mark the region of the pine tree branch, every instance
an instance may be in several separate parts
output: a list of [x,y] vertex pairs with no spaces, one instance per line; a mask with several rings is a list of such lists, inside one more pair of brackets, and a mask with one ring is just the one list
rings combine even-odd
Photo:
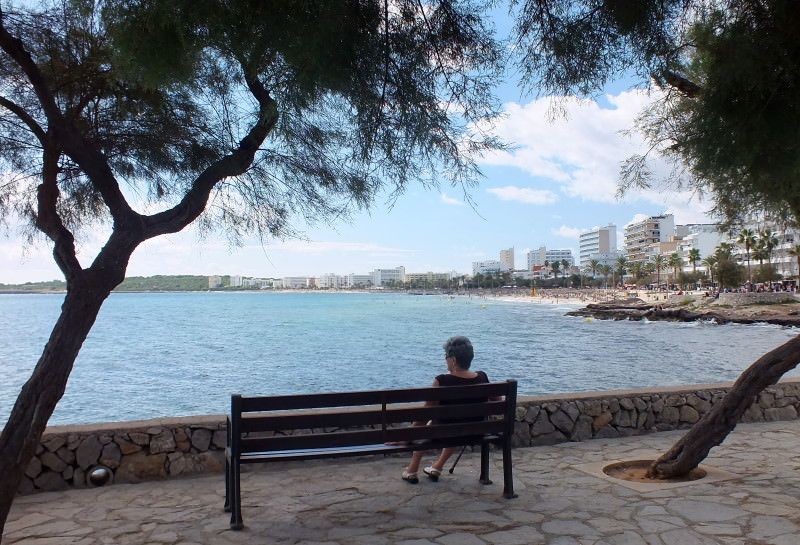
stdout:
[[162,234],[178,232],[195,220],[205,209],[211,192],[216,185],[224,179],[244,174],[252,164],[256,153],[277,122],[278,118],[277,104],[254,72],[243,65],[244,77],[249,90],[259,104],[259,114],[256,122],[234,151],[214,162],[195,178],[191,188],[180,202],[171,209],[144,218],[145,227],[144,238],[151,238]]

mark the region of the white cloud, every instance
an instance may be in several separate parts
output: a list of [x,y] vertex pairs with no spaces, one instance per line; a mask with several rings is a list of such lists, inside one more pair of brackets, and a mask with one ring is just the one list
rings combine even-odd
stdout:
[[271,252],[276,251],[280,252],[303,253],[337,253],[346,252],[369,253],[410,253],[414,251],[384,246],[372,243],[352,242],[336,242],[314,241],[289,240],[274,244],[270,244],[264,247],[266,251]]
[[[640,89],[605,96],[611,107],[602,107],[595,101],[570,98],[556,98],[564,117],[552,115],[553,97],[542,97],[526,104],[506,103],[503,116],[493,120],[494,132],[502,139],[516,145],[510,150],[490,153],[481,159],[484,164],[516,167],[535,177],[550,181],[567,196],[586,201],[616,203],[620,164],[627,158],[636,153],[644,153],[647,147],[641,135],[635,132],[623,134],[634,127],[634,120],[646,105],[658,97]],[[684,192],[666,191],[662,189],[630,190],[622,200],[626,202],[643,202],[660,205],[664,210],[674,210],[677,222],[697,221],[698,217],[707,218],[708,205]],[[669,172],[672,168],[659,158],[653,156],[652,170],[657,174]]]
[[464,202],[449,196],[445,193],[443,191],[440,195],[440,201],[448,205],[463,206]]
[[552,191],[513,186],[502,186],[504,187],[488,188],[487,191],[502,200],[509,201],[515,201],[527,204],[542,205],[552,204],[558,200],[558,196]]
[[648,214],[636,213],[630,221],[625,224],[625,228],[632,224],[640,222],[648,218],[649,216]]
[[573,227],[569,227],[565,225],[561,225],[558,229],[553,229],[551,234],[565,238],[578,240],[580,234],[586,230]]

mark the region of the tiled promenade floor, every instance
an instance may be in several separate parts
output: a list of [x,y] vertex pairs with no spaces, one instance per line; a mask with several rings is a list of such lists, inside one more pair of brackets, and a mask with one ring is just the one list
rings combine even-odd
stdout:
[[447,475],[437,483],[422,480],[416,487],[400,481],[401,459],[354,459],[262,466],[243,475],[244,532],[229,531],[227,514],[222,511],[224,485],[222,475],[20,497],[14,504],[2,543],[7,544],[82,544],[332,544],[476,545],[481,544],[623,544],[634,545],[753,544],[798,545],[800,536],[800,421],[742,425],[706,460],[709,465],[738,474],[741,478],[643,493],[582,472],[575,466],[598,461],[649,457],[669,446],[681,433],[670,433],[514,450],[515,477],[518,499],[504,500],[501,495],[500,455],[492,454],[494,485],[482,486],[477,482],[478,454],[465,455],[453,476]]

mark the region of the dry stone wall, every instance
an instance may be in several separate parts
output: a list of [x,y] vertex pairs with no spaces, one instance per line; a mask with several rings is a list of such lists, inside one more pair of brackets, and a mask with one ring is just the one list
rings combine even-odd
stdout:
[[98,467],[109,468],[111,476],[110,482],[133,483],[199,473],[222,472],[224,468],[224,451],[226,443],[225,416],[164,419],[90,426],[62,426],[47,428],[36,454],[27,469],[19,490],[23,494],[39,491],[51,491],[70,487],[81,488],[94,486],[88,476]]
[[[96,425],[50,427],[45,433],[20,487],[21,494],[74,487],[81,488],[93,485],[88,477],[98,467],[109,468],[112,483],[136,482],[223,471],[226,436],[224,416],[191,417]],[[555,395],[538,397],[521,397],[518,402],[513,443],[515,447],[547,445],[563,442],[629,436],[690,427],[723,398],[731,384]],[[796,420],[800,411],[800,379],[789,379],[765,390],[743,416],[742,422]]]

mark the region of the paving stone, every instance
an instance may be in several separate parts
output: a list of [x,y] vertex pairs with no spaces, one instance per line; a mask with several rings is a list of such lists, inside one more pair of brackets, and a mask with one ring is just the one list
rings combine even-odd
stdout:
[[485,545],[486,541],[471,533],[459,532],[455,532],[440,537],[435,541],[442,545]]
[[493,545],[532,545],[538,543],[544,543],[544,536],[531,527],[520,527],[510,530],[504,530],[481,535],[486,542]]
[[668,502],[667,508],[693,522],[720,522],[732,520],[747,516],[746,512],[738,508],[732,507],[719,503],[705,502],[690,500],[677,499]]
[[542,531],[549,534],[579,536],[592,536],[598,534],[597,530],[580,521],[564,520],[550,520],[552,521],[547,521],[542,524]]

